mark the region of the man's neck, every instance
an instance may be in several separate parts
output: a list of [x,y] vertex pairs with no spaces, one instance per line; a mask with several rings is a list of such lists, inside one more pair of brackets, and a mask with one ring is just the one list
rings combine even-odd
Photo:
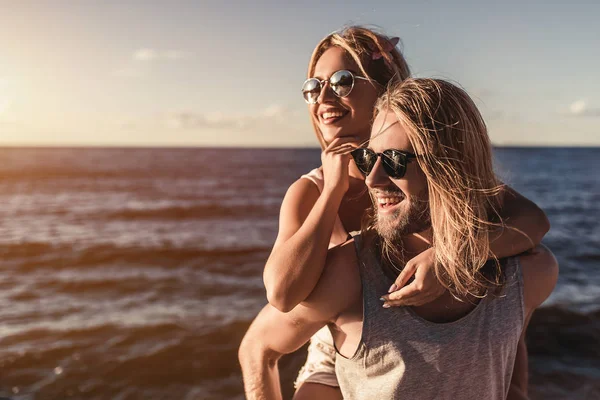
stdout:
[[396,246],[398,251],[393,254],[392,258],[383,257],[383,254],[379,254],[382,270],[390,279],[395,280],[399,271],[402,270],[408,261],[430,248],[432,244],[432,232],[430,228],[424,231],[405,235],[401,237],[401,241]]
[[403,253],[407,261],[417,255],[428,249],[432,246],[433,236],[431,228],[424,231],[403,236],[402,241]]

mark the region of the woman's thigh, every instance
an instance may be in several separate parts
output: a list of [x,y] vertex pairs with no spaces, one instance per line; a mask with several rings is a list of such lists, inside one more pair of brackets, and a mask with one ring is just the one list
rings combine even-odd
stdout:
[[335,364],[336,352],[331,334],[327,327],[324,327],[312,337],[309,345],[306,363],[301,369],[295,384],[296,389],[295,400],[314,399],[342,399],[335,372]]

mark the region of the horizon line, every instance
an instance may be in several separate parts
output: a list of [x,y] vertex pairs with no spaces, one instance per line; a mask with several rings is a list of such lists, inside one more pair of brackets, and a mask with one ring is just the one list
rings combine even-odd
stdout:
[[[100,144],[96,145],[90,144],[59,144],[55,145],[49,144],[0,144],[0,149],[133,149],[230,149],[259,149],[263,150],[310,149],[320,149],[320,146],[309,145],[261,146],[227,145],[180,145],[166,144],[162,145],[112,144]],[[600,148],[600,144],[537,144],[533,143],[517,144],[496,144],[492,143],[492,148]]]

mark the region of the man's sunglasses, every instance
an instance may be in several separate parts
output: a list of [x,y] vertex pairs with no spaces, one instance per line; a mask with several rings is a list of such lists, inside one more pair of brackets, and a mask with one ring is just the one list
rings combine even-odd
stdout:
[[360,79],[368,81],[370,79],[360,76],[356,76],[351,72],[347,70],[339,70],[331,75],[329,79],[321,80],[314,78],[310,78],[305,81],[302,88],[303,97],[308,104],[316,104],[317,100],[321,93],[323,85],[328,82],[334,94],[339,97],[345,97],[349,95],[354,87],[355,79]]
[[378,157],[382,157],[382,165],[388,176],[394,179],[400,179],[405,175],[408,163],[417,157],[415,154],[399,150],[393,149],[384,150],[382,153],[377,153],[370,149],[366,148],[357,148],[352,151],[351,154],[358,168],[365,176],[369,175],[377,161]]

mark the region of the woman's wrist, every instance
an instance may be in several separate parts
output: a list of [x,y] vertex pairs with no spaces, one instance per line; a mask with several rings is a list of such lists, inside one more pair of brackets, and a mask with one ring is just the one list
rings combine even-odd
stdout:
[[332,199],[341,201],[343,197],[347,190],[339,185],[329,185],[325,184],[323,190],[322,195],[324,195],[327,197]]

